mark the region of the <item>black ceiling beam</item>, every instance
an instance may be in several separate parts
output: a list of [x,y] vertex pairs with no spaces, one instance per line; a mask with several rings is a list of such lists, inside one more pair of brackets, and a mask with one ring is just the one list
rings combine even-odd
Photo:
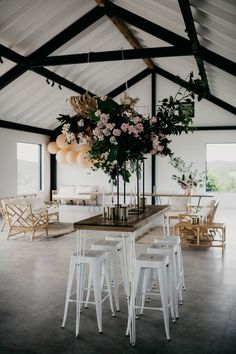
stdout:
[[116,88],[108,93],[106,94],[109,96],[113,98],[125,91],[126,91],[127,87],[129,88],[137,83],[152,73],[152,70],[148,68],[144,69],[144,70],[133,77],[126,82],[120,85]]
[[[82,31],[95,22],[103,16],[104,16],[104,12],[102,8],[97,6],[94,8],[60,33],[58,34],[24,59],[29,63],[36,58],[42,58],[50,54],[63,45]],[[0,82],[0,89],[5,87],[18,77],[20,76],[28,70],[27,66],[20,66],[25,64],[19,62],[16,66],[11,69],[1,77]]]
[[[183,49],[191,49],[191,45],[190,41],[185,38],[158,25],[146,19],[112,3],[110,1],[106,0],[104,9],[108,15],[116,16],[136,27],[171,44]],[[200,45],[199,52],[201,57],[205,61],[233,75],[236,75],[236,64],[230,60],[227,59],[201,46]]]
[[209,131],[222,130],[236,130],[236,126],[202,126],[198,127],[194,127],[194,130],[201,131],[205,131],[205,130]]
[[[192,90],[193,87],[187,82],[179,77],[174,75],[163,69],[155,65],[155,66],[153,69],[154,71],[167,79],[187,89],[188,90]],[[228,111],[233,114],[236,115],[236,107],[233,106],[219,99],[211,94],[208,94],[207,98],[206,96],[205,98],[209,101]]]
[[16,130],[21,131],[28,132],[45,135],[51,136],[53,133],[53,131],[51,130],[35,127],[17,123],[1,120],[0,121],[0,128],[3,128]]
[[183,48],[187,49],[191,49],[191,44],[188,40],[178,35],[173,32],[154,23],[136,14],[114,4],[109,1],[105,1],[105,5],[104,9],[108,16],[112,15],[118,17],[124,21],[153,35],[173,45]]
[[236,63],[216,53],[211,51],[208,49],[201,46],[200,45],[199,51],[200,55],[204,60],[210,64],[215,66],[228,73],[234,76],[236,76]]
[[192,14],[189,2],[188,0],[178,0],[181,11],[184,21],[186,28],[187,33],[191,43],[193,54],[197,64],[199,71],[199,76],[200,74],[202,80],[209,93],[209,87],[206,72],[204,66],[203,60],[200,58],[199,53],[199,43],[196,31]]
[[32,71],[53,81],[62,86],[67,87],[67,88],[80,94],[85,94],[83,93],[87,92],[91,95],[94,96],[94,94],[85,90],[85,89],[70,81],[51,71],[47,69],[42,67],[43,68],[36,68],[32,69]]
[[33,58],[42,58],[50,54],[59,48],[70,40],[91,25],[104,16],[104,11],[100,7],[96,6],[90,11],[54,37],[35,51],[28,57]]
[[[35,68],[31,69],[30,67],[26,67],[26,70],[31,70],[36,73],[46,78],[50,79],[58,84],[76,92],[80,94],[82,94],[86,92],[87,91],[83,88],[66,79],[55,73],[45,68]],[[12,81],[19,76],[16,75],[23,70],[25,69],[24,66],[27,65],[27,58],[2,45],[0,45],[0,53],[4,53],[2,55],[13,61],[17,61],[20,65],[18,65],[13,68],[16,72],[14,76],[15,78],[13,78],[12,72],[11,75]],[[0,87],[2,87],[3,83],[3,82],[8,75],[9,71],[3,75],[0,79]],[[93,95],[91,92],[89,94]]]
[[222,100],[211,94],[210,93],[207,97],[207,100],[211,102],[228,111],[235,115],[236,115],[236,107],[233,106]]
[[91,52],[79,54],[62,55],[58,56],[52,56],[45,58],[40,61],[36,59],[30,67],[50,66],[63,65],[68,65],[86,63],[112,61],[126,60],[135,59],[150,58],[159,57],[166,57],[192,55],[192,51],[188,49],[180,49],[173,46],[166,47],[144,48],[134,49],[120,50],[97,52]]

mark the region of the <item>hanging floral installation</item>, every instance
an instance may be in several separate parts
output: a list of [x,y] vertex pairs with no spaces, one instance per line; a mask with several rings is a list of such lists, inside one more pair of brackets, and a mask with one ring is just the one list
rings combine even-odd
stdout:
[[60,114],[59,121],[63,124],[62,129],[66,141],[70,144],[75,141],[80,144],[89,144],[90,150],[85,157],[92,162],[92,169],[102,169],[110,178],[114,183],[119,173],[127,183],[137,163],[141,164],[148,154],[166,156],[174,155],[169,146],[171,135],[178,135],[184,132],[187,133],[193,130],[192,123],[191,110],[181,109],[181,102],[191,102],[195,93],[180,89],[174,97],[165,98],[157,107],[157,112],[155,116],[148,116],[142,115],[135,111],[135,105],[139,99],[132,99],[126,92],[120,104],[115,101],[110,97],[92,97],[87,93],[83,95],[70,97],[68,101],[76,114],[72,116]]

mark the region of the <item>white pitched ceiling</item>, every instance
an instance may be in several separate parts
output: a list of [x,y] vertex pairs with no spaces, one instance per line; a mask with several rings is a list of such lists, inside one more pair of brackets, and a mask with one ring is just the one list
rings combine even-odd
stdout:
[[[23,56],[28,56],[76,21],[94,9],[96,5],[95,0],[0,0],[0,43]],[[57,82],[52,88],[52,79],[46,84],[46,78],[31,71],[26,71],[21,75],[12,76],[12,81],[3,87],[0,93],[0,120],[4,120],[53,130],[57,125],[56,116],[68,109],[66,100],[69,96],[78,94],[74,90],[64,87],[60,90]],[[199,43],[203,46],[234,62],[235,62],[235,36],[236,32],[235,21],[235,2],[231,0],[208,0],[204,1],[190,0],[191,8]],[[146,66],[142,59],[89,63],[89,56],[88,63],[48,67],[47,69],[73,83],[95,94],[102,95],[106,94],[144,70]],[[49,56],[105,51],[128,49],[132,48],[128,41],[118,30],[107,16],[103,16],[69,40],[63,45],[50,53]],[[177,0],[115,0],[113,3],[177,34],[183,38],[188,39],[182,14]],[[210,89],[213,96],[235,107],[235,77],[211,64],[204,62]],[[193,55],[163,58],[153,58],[153,62],[160,68],[165,70],[173,75],[178,75],[184,80],[191,70],[197,77],[198,69]],[[172,45],[160,39],[156,34],[151,34],[127,22],[128,27],[144,48],[170,46]],[[3,57],[3,64],[0,64],[0,74],[5,78],[9,70],[15,67],[15,63]]]

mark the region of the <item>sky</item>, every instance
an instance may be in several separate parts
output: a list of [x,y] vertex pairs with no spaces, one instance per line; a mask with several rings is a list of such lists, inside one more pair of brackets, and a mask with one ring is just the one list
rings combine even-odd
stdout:
[[37,144],[19,143],[17,143],[17,159],[20,160],[30,161],[37,162],[39,157],[39,145]]
[[219,144],[208,144],[206,145],[207,159],[209,161],[235,161],[236,164],[236,144],[232,143],[226,143],[228,144],[221,143]]

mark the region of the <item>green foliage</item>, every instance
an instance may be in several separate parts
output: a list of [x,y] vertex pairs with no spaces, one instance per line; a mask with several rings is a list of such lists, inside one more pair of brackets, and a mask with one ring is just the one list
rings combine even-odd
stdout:
[[193,162],[187,165],[182,158],[174,156],[172,156],[169,163],[172,166],[179,172],[179,175],[174,174],[172,175],[172,179],[177,181],[178,184],[184,189],[195,187],[201,187],[204,185],[205,181],[205,172],[203,172],[199,173],[196,169],[193,168]]

